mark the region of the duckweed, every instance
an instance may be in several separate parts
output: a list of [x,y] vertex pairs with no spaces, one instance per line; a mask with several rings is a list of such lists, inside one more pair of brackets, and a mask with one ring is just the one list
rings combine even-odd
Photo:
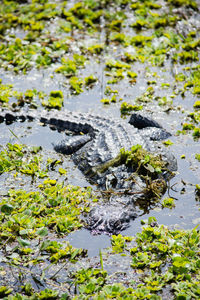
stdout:
[[103,104],[107,105],[110,104],[110,99],[108,98],[103,98],[100,100]]
[[197,8],[197,3],[195,1],[191,0],[178,0],[172,1],[174,0],[168,0],[169,3],[176,7],[187,6],[187,7],[191,7],[193,9],[197,9],[198,7]]
[[166,146],[170,146],[173,145],[173,142],[169,140],[167,140],[162,143]]
[[106,63],[106,70],[119,69],[129,69],[131,68],[130,65],[122,62],[118,61],[111,59],[113,60],[108,60]]
[[136,77],[138,76],[137,73],[129,71],[128,70],[127,75],[128,77],[132,79],[138,78]]
[[172,209],[173,208],[175,207],[174,199],[172,198],[165,198],[164,200],[163,198],[162,205],[163,207]]
[[195,109],[199,109],[200,107],[200,101],[196,101],[193,106]]
[[185,51],[178,53],[177,53],[173,56],[173,60],[177,62],[178,61],[180,61],[181,64],[192,62],[198,61],[199,60],[198,53],[199,52],[195,51],[191,50],[192,51]]
[[46,107],[46,108],[53,109],[62,109],[60,108],[64,105],[63,104],[64,99],[62,91],[51,91],[48,100],[44,100],[42,101],[42,105]]
[[61,73],[65,76],[68,77],[70,77],[76,74],[77,69],[75,61],[68,59],[66,59],[62,58],[61,61],[62,62],[62,66],[61,66],[54,70],[56,71],[54,72]]
[[127,102],[123,102],[121,105],[120,110],[122,115],[127,115],[131,112],[134,111],[138,111],[143,109],[143,106],[141,105],[136,105],[128,104]]
[[87,48],[88,51],[93,54],[97,54],[97,55],[101,54],[104,48],[104,45],[102,44],[97,44],[92,46],[91,46]]
[[91,75],[85,78],[85,85],[88,87],[92,87],[90,86],[94,85],[95,81],[96,83],[98,79],[94,76],[92,75]]
[[74,94],[78,95],[79,94],[83,92],[82,85],[83,87],[83,80],[78,78],[79,77],[74,76],[72,77],[71,77],[69,81],[70,87],[70,88]]
[[14,97],[19,97],[20,95],[20,93],[16,91],[13,90],[13,85],[9,84],[10,85],[6,84],[1,84],[0,82],[0,102],[4,103],[8,103],[11,98]]
[[200,154],[196,154],[195,157],[200,163]]

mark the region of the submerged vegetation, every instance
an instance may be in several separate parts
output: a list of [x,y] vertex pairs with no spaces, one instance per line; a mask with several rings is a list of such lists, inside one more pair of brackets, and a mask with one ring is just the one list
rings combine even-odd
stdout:
[[[98,99],[111,114],[115,109],[124,117],[135,111],[152,111],[156,117],[158,109],[166,118],[170,113],[176,114],[179,124],[172,124],[173,132],[177,132],[177,139],[196,146],[200,138],[200,67],[199,63],[200,33],[198,22],[199,16],[199,1],[191,0],[165,0],[161,2],[154,0],[116,0],[52,1],[46,0],[14,1],[2,0],[0,7],[0,63],[1,67],[0,92],[0,105],[3,110],[7,108],[18,111],[22,108],[38,110],[62,109],[76,98],[80,97],[82,104],[90,92],[98,95]],[[84,215],[90,211],[93,202],[98,202],[90,186],[82,188],[68,183],[69,176],[61,157],[48,152],[48,158],[41,147],[29,147],[19,142],[21,136],[26,135],[31,126],[27,125],[28,130],[16,135],[10,128],[10,134],[18,142],[5,144],[1,142],[0,155],[0,174],[1,178],[0,197],[0,297],[8,300],[29,299],[169,299],[185,300],[200,298],[200,256],[199,252],[200,238],[198,226],[191,230],[172,229],[163,225],[158,225],[154,217],[149,218],[147,224],[135,238],[119,234],[110,238],[111,245],[106,251],[101,250],[97,259],[87,257],[87,250],[73,247],[67,240],[67,235],[84,226]],[[166,171],[166,162],[137,145],[129,151],[122,149],[116,162],[125,164],[144,176],[148,184],[148,178],[159,178],[161,172]],[[195,176],[195,183],[184,183],[184,175],[180,180],[183,187],[179,194],[186,194],[188,186],[192,186],[189,196],[195,195],[195,209],[198,210],[200,189],[199,175]],[[177,153],[194,171],[199,169],[200,154],[198,149],[188,161],[189,154]],[[171,214],[180,201],[168,194],[160,202],[160,209],[170,210]],[[165,146],[175,147],[175,140],[164,141]],[[159,192],[154,188],[155,195],[159,199]],[[197,217],[193,224],[200,223]],[[108,168],[109,164],[99,167]]]

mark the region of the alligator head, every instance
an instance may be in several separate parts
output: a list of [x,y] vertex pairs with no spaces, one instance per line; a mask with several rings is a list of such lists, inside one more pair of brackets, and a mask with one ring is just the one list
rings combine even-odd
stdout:
[[103,205],[100,205],[92,209],[86,219],[86,226],[90,231],[91,229],[92,234],[99,234],[103,233],[110,234],[117,234],[128,227],[131,220],[134,220],[137,216],[134,206],[129,204],[130,205],[122,204],[121,200],[123,199],[119,198],[118,199],[118,204],[115,198],[115,204],[114,204],[110,202]]

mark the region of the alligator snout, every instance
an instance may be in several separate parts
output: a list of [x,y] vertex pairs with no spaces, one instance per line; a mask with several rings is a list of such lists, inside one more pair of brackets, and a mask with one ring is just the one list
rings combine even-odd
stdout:
[[103,233],[111,235],[112,234],[117,234],[128,227],[131,220],[134,220],[137,216],[137,215],[134,209],[133,205],[130,204],[123,208],[123,211],[121,205],[116,203],[115,204],[103,205],[93,208],[90,213],[86,220],[87,225],[86,226],[90,231],[91,229],[92,234],[101,234]]

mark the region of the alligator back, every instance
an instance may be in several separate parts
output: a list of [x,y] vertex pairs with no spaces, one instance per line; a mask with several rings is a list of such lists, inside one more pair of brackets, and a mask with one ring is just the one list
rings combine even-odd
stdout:
[[[24,121],[37,119],[39,122],[53,126],[60,130],[68,130],[78,134],[87,135],[84,140],[80,138],[80,146],[79,144],[79,140],[77,139],[73,159],[79,167],[84,173],[87,173],[88,169],[104,163],[116,157],[119,153],[121,148],[128,150],[134,145],[139,144],[146,149],[150,148],[148,144],[140,133],[138,129],[121,119],[111,119],[105,118],[95,115],[70,112],[66,110],[61,112],[53,110],[49,112],[42,112],[38,114],[37,112],[26,112],[22,110],[19,112],[5,111],[0,113],[1,120],[5,120],[8,122],[12,122],[18,120]],[[55,149],[66,154],[68,152],[66,148],[70,146],[70,142],[62,141]],[[73,153],[73,146],[72,149],[69,154]],[[79,148],[78,152],[75,152]]]

